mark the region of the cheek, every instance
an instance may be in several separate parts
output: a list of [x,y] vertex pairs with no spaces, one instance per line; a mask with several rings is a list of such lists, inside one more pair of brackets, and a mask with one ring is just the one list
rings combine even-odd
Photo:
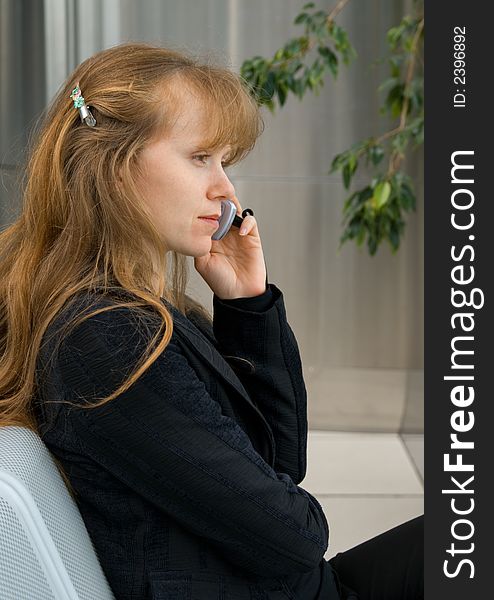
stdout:
[[198,257],[203,256],[207,254],[211,251],[212,244],[212,240],[205,237],[200,237],[202,238],[197,238],[196,242],[193,248],[188,252],[183,252],[193,257]]
[[147,207],[153,219],[161,225],[167,221],[170,222],[179,220],[180,206],[176,193],[172,186],[166,184],[158,178],[154,177],[145,183],[143,187],[143,194],[142,198],[144,203]]

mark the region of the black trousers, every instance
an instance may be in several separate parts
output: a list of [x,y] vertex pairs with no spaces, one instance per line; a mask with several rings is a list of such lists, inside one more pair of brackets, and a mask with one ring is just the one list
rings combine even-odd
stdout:
[[329,561],[340,581],[342,598],[350,600],[420,600],[424,598],[424,528],[423,515],[402,524],[347,551],[338,554]]

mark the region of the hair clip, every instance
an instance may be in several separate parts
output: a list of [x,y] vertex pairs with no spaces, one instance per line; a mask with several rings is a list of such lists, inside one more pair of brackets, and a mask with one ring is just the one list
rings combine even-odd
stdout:
[[88,126],[93,127],[96,125],[96,121],[94,117],[87,106],[83,97],[78,83],[77,83],[70,96],[74,103],[74,108],[78,108],[80,116],[82,122],[86,123]]

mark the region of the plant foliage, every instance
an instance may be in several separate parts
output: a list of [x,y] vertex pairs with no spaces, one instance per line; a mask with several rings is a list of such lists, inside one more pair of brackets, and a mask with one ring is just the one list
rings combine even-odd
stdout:
[[[374,255],[382,242],[387,241],[394,253],[398,248],[405,228],[405,214],[416,209],[416,198],[413,181],[401,170],[407,153],[423,144],[424,127],[422,62],[424,21],[422,2],[415,2],[415,16],[406,15],[397,26],[387,31],[389,77],[378,87],[384,98],[380,113],[398,121],[394,128],[378,136],[359,141],[333,158],[329,173],[340,171],[345,189],[349,190],[358,168],[364,163],[371,172],[372,180],[363,188],[352,192],[343,205],[343,230],[340,241],[354,240],[361,247],[366,241],[369,254]],[[274,112],[277,104],[282,108],[290,92],[301,100],[307,91],[319,93],[328,71],[336,80],[341,64],[349,65],[357,56],[346,31],[334,21],[349,0],[340,0],[330,12],[318,9],[314,2],[307,3],[293,21],[295,25],[303,27],[303,34],[291,39],[275,52],[271,59],[257,56],[245,61],[241,67],[241,76],[249,83],[258,103]]]

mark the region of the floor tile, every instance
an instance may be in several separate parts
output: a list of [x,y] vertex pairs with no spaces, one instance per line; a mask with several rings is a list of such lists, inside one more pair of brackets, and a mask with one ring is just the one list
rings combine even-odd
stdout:
[[419,515],[423,514],[423,497],[419,496],[413,497],[327,497],[315,495],[323,508],[330,527],[330,545],[324,557],[328,559],[339,552],[344,551]]
[[374,431],[395,432],[399,430],[405,406],[407,375],[407,371],[399,369],[321,368],[308,366],[305,372],[305,377],[309,400],[308,411],[309,425],[311,429],[339,431]]
[[376,494],[385,495],[419,495],[423,493],[422,483],[406,449],[398,434],[331,432],[310,430],[308,438],[307,474],[301,485],[315,495],[322,494],[338,495],[343,494],[362,494],[369,496]]
[[419,473],[422,480],[424,479],[424,438],[423,434],[401,434],[401,437],[406,448],[409,453],[410,457]]

